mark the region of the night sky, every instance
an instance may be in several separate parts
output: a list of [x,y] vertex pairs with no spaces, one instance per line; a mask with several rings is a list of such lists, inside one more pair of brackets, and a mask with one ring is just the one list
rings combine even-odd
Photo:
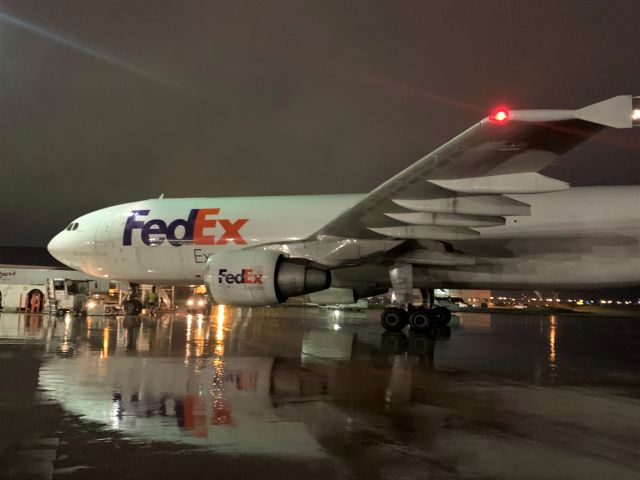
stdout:
[[[517,108],[576,108],[619,94],[640,94],[640,63],[638,56],[640,5],[638,1],[399,1],[290,2],[190,1],[19,1],[0,1],[0,245],[43,246],[74,217],[105,206],[152,197],[265,195],[366,192],[468,127],[501,102]],[[578,185],[607,184],[640,184],[640,131],[606,131],[545,172]]]

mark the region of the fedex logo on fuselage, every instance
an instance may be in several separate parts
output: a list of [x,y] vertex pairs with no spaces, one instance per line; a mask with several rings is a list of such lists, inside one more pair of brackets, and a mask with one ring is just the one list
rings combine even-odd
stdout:
[[191,209],[187,219],[177,219],[167,222],[161,219],[146,219],[151,210],[132,210],[125,224],[123,238],[123,246],[132,246],[133,231],[140,230],[141,241],[147,246],[163,244],[166,239],[172,246],[180,246],[185,244],[200,245],[225,245],[231,242],[237,245],[243,245],[247,243],[240,233],[241,228],[247,223],[248,219],[238,219],[234,221],[223,218],[215,218],[221,211],[217,208],[208,208],[204,209]]

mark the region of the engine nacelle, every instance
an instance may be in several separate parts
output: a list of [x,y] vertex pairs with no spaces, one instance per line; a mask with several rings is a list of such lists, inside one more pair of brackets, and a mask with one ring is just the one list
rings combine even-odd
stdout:
[[308,295],[308,299],[310,303],[319,304],[319,305],[350,304],[356,303],[357,299],[354,290],[350,288],[336,288],[334,287],[314,293]]
[[227,305],[246,306],[264,306],[285,302],[287,298],[327,289],[331,282],[330,271],[303,259],[290,259],[276,252],[260,250],[244,250],[214,254],[210,259],[205,280],[216,303]]

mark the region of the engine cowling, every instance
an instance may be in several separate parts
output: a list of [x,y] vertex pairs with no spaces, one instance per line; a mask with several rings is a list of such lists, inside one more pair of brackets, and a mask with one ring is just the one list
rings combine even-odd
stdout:
[[327,289],[331,282],[330,271],[303,259],[290,259],[276,252],[257,250],[244,250],[213,254],[210,258],[205,280],[216,303],[228,305],[247,306],[265,306],[284,302],[287,298]]
[[330,288],[314,293],[308,295],[308,299],[310,303],[322,305],[345,304],[354,304],[357,300],[354,290],[350,288]]

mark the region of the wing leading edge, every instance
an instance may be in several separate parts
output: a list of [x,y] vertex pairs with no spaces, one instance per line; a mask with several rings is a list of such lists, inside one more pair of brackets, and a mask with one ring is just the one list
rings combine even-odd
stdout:
[[315,236],[323,235],[352,238],[383,238],[449,241],[478,238],[483,227],[503,224],[505,216],[530,215],[529,206],[505,196],[509,194],[553,192],[570,188],[566,182],[544,176],[538,172],[564,154],[606,127],[627,128],[640,124],[640,98],[626,95],[616,97],[576,110],[520,110],[495,112],[382,184],[317,232]]

